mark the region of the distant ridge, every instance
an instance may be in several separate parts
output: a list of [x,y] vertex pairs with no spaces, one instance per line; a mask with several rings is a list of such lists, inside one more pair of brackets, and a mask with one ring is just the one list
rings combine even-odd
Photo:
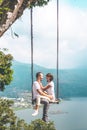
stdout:
[[[87,97],[87,69],[68,69],[66,70],[59,70],[59,97]],[[19,62],[15,61],[13,61],[13,65],[12,67],[14,71],[13,78],[13,79],[12,83],[8,86],[6,86],[6,88],[4,92],[0,92],[0,96],[15,97],[16,97],[20,96],[20,93],[26,91],[30,91],[31,93],[31,65],[29,64]],[[35,76],[36,72],[40,71],[44,73],[44,75],[47,75],[46,74],[50,72],[51,73],[54,75],[55,89],[55,93],[56,91],[56,69],[50,69],[34,64],[34,79],[35,81]],[[46,85],[46,81],[44,76],[43,84]]]

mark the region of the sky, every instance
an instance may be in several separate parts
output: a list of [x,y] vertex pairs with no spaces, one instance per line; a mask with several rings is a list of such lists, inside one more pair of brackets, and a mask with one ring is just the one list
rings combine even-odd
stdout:
[[[59,11],[58,15],[59,19],[58,21],[59,29],[59,50],[58,55],[59,69],[69,69],[73,68],[86,67],[87,65],[87,59],[86,61],[87,55],[87,5],[87,0],[59,0]],[[33,10],[33,29],[34,33],[33,37],[34,43],[34,63],[48,68],[56,68],[57,50],[57,19],[57,15],[56,11],[57,9],[56,0],[51,0],[47,6],[41,7],[35,7]],[[23,16],[16,21],[12,26],[0,39],[0,48],[8,48],[10,53],[13,55],[14,59],[20,62],[29,63],[31,62],[31,51],[30,30],[30,10],[26,9],[23,14]],[[19,36],[18,38],[12,33],[16,32]]]

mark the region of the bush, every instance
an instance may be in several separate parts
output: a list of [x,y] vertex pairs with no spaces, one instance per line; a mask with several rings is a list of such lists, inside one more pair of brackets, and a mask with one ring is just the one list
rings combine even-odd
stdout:
[[51,122],[47,123],[40,119],[39,119],[32,121],[30,125],[29,126],[30,129],[28,130],[56,130],[53,122],[49,121]]
[[13,113],[13,109],[11,107],[13,103],[13,101],[5,99],[1,99],[0,97],[0,130],[56,130],[53,122],[51,122],[47,123],[39,119],[33,121],[29,124],[27,124],[22,118],[21,120],[16,117],[14,111]]

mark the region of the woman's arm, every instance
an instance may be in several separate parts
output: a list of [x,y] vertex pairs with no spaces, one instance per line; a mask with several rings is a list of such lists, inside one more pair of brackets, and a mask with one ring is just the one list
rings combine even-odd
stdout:
[[52,85],[48,85],[44,87],[42,87],[42,91],[43,89],[44,91],[50,88],[51,86]]

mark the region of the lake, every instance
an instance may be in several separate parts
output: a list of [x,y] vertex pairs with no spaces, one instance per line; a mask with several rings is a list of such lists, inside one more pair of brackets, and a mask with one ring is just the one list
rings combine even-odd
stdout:
[[[71,99],[66,99],[65,101],[65,99],[60,102],[60,104],[51,104],[49,110],[49,119],[52,121],[54,121],[56,128],[56,130],[87,130],[87,98],[69,98]],[[38,116],[34,117],[31,116],[33,115],[31,115],[33,111],[33,109],[29,109],[21,110],[15,112],[17,116],[21,118],[22,119],[23,119],[28,123],[29,123],[33,120],[41,118],[40,119],[42,118],[42,108],[40,108],[40,112],[39,112]]]

